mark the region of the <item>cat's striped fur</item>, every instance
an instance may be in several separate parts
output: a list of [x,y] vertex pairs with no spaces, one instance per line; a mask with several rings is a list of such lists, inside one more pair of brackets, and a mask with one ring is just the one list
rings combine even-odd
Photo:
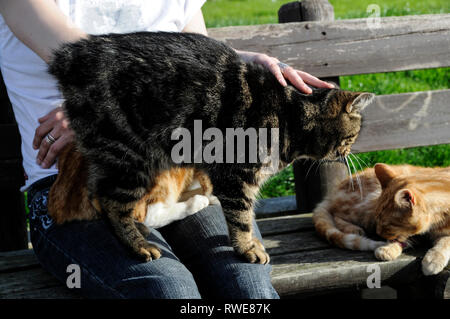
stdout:
[[[63,45],[54,55],[49,70],[57,79],[65,99],[65,111],[75,133],[79,149],[88,161],[88,189],[110,221],[116,234],[136,254],[148,260],[159,256],[158,248],[148,243],[137,231],[132,215],[135,206],[155,184],[156,178],[162,171],[178,165],[171,159],[171,151],[176,141],[171,141],[171,134],[179,127],[185,128],[194,136],[194,120],[202,120],[203,130],[216,127],[223,132],[228,128],[279,128],[280,168],[301,156],[332,159],[347,155],[359,132],[361,123],[360,109],[371,101],[373,94],[348,92],[337,89],[316,89],[312,95],[302,94],[291,86],[283,87],[269,70],[260,65],[244,62],[233,49],[224,44],[199,34],[148,32],[132,34],[93,36],[75,43]],[[262,245],[253,235],[252,225],[254,200],[259,187],[268,176],[262,173],[263,163],[207,163],[182,164],[188,168],[194,166],[208,174],[221,205],[228,225],[231,243],[236,252],[251,262],[267,263],[269,258]]]
[[[423,261],[423,270],[426,275],[438,273],[447,265],[450,257],[450,168],[426,168],[407,165],[392,165],[378,164],[373,168],[369,168],[343,181],[333,189],[315,209],[313,215],[313,219],[317,232],[337,247],[355,250],[373,250],[377,258],[383,260],[391,260],[397,258],[408,245],[408,238],[420,234],[428,234],[435,242],[434,247],[428,251]],[[366,233],[379,236],[387,241],[373,240],[365,236]],[[352,186],[352,180],[359,179],[361,187]]]

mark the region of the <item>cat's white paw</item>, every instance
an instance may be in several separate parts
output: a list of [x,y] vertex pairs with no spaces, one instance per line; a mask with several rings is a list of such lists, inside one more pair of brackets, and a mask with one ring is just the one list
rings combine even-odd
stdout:
[[216,196],[212,195],[210,195],[209,198],[209,204],[212,205],[219,205],[219,206],[221,205],[219,200]]
[[425,276],[434,275],[435,275],[442,271],[447,265],[447,261],[444,255],[437,251],[433,249],[430,249],[426,254],[422,261],[422,270]]
[[397,258],[401,255],[402,251],[402,249],[400,245],[396,243],[388,243],[375,249],[375,255],[377,259],[385,261],[389,261],[393,260]]
[[189,198],[186,202],[187,207],[187,211],[189,214],[193,214],[205,208],[209,205],[210,201],[209,201],[208,197],[207,197],[203,195],[194,195],[193,197]]

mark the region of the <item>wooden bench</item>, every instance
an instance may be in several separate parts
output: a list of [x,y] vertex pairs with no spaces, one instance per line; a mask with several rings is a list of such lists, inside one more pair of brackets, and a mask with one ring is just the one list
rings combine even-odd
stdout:
[[[332,6],[325,0],[306,0],[285,5],[279,11],[280,22],[292,22],[280,24],[208,29],[210,36],[222,40],[236,48],[263,52],[272,55],[293,66],[324,78],[332,78],[336,81],[340,75],[396,71],[450,66],[449,44],[450,34],[450,14],[381,18],[378,28],[368,28],[367,19],[333,21]],[[395,261],[381,262],[375,259],[372,252],[355,252],[332,247],[315,234],[310,212],[327,191],[331,181],[345,176],[345,169],[338,163],[327,163],[306,175],[309,163],[299,162],[294,164],[296,195],[259,201],[256,211],[257,220],[273,265],[272,281],[275,287],[282,297],[304,297],[339,292],[341,296],[373,297],[375,289],[367,289],[367,281],[373,270],[373,265],[378,266],[382,286],[394,287],[397,297],[450,298],[450,268],[437,275],[429,277],[422,276],[420,262],[426,248],[421,247],[407,251]],[[17,189],[23,182],[23,173],[20,163],[20,139],[4,89],[0,86],[0,150],[0,198],[4,206],[0,217],[0,262],[0,298],[80,298],[77,294],[60,283],[40,267],[32,251],[28,247],[23,196]],[[450,143],[450,89],[379,96],[364,112],[365,123],[361,134],[353,149],[358,152]]]

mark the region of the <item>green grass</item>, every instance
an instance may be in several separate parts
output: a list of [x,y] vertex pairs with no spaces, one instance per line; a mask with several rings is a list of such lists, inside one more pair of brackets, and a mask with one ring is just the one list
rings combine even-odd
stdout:
[[[430,90],[449,89],[450,68],[432,69],[348,76],[340,76],[340,83],[342,88],[347,90],[372,92],[380,95]],[[202,7],[207,27],[220,27],[234,25],[245,25],[277,23],[277,13],[282,4],[292,1],[268,0],[210,0]],[[376,0],[329,0],[334,8],[336,19],[364,18],[369,16],[366,9],[369,4],[379,4],[381,16],[394,16],[427,14],[450,13],[450,1],[446,0]],[[365,153],[357,155],[369,168],[378,162],[394,164],[407,163],[424,166],[450,166],[450,145],[439,145],[433,146]],[[275,197],[295,194],[293,173],[291,166],[281,172],[266,183],[261,192],[261,197]]]
[[[234,25],[248,25],[274,23],[278,22],[277,13],[279,8],[284,4],[293,1],[291,0],[208,0],[203,7],[203,12],[207,27],[220,27]],[[375,0],[330,0],[329,2],[333,5],[336,19],[340,19],[363,18],[368,16],[366,9],[369,4],[377,4],[380,8],[380,16],[396,16],[422,14],[450,13],[450,1],[446,0]]]

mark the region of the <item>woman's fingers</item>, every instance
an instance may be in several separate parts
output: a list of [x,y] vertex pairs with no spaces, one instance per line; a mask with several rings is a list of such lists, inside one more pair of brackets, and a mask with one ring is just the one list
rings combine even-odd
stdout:
[[67,119],[65,119],[62,107],[58,107],[46,115],[38,119],[40,126],[36,129],[33,141],[33,146],[35,149],[39,149],[36,160],[39,165],[44,168],[49,168],[55,163],[56,158],[64,147],[73,140],[73,132],[69,127],[69,123]]
[[286,78],[297,88],[304,93],[308,94],[312,93],[312,89],[307,85],[306,85],[304,80],[296,70],[289,66],[285,66],[282,71],[285,78]]
[[302,78],[304,82],[315,87],[322,88],[334,88],[334,85],[331,83],[326,82],[321,80],[314,76],[308,73],[301,71],[297,70],[298,75]]
[[[50,132],[42,139],[36,159],[37,163],[43,167],[44,167],[44,161],[46,158],[50,148],[51,148],[53,144],[57,142],[60,137],[60,135],[54,130]],[[47,138],[48,134],[51,136]]]
[[34,137],[33,142],[33,148],[36,149],[40,148],[41,145],[43,140],[48,133],[52,130],[54,125],[52,121],[47,120],[46,122],[42,123],[41,124],[41,125],[36,128]]
[[268,69],[272,72],[280,83],[281,85],[286,86],[287,86],[287,83],[281,69],[280,68],[278,64],[278,62],[274,61],[267,65]]
[[62,121],[64,118],[64,114],[61,107],[57,107],[46,115],[38,119],[39,125],[35,132],[35,135],[33,141],[33,148],[38,149],[42,143],[42,140],[46,137],[49,132],[53,130],[54,127],[58,121]]
[[42,161],[42,163],[40,164],[42,168],[50,168],[55,162],[57,157],[61,151],[68,143],[72,141],[72,137],[68,134],[60,136],[53,144],[51,144],[50,146],[47,150],[45,157]]

